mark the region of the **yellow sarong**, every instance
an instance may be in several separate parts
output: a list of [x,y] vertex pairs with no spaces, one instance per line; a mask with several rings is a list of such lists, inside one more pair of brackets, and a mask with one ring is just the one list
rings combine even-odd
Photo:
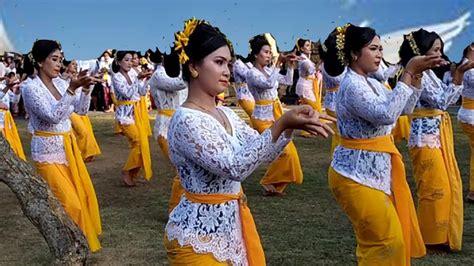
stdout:
[[[64,141],[64,149],[68,165],[35,163],[39,173],[48,183],[51,189],[61,202],[68,213],[84,234],[88,242],[90,250],[94,252],[101,248],[98,238],[102,231],[101,222],[98,203],[94,188],[86,167],[82,159],[75,137],[71,132],[57,132],[35,131],[34,136],[45,137],[62,136]],[[75,210],[71,212],[68,211]]]
[[452,126],[450,117],[448,113],[440,110],[430,109],[416,109],[411,116],[412,119],[417,118],[441,116],[440,133],[441,149],[419,148],[410,148],[415,176],[417,183],[417,192],[419,200],[418,207],[418,216],[425,243],[430,244],[443,244],[447,241],[451,250],[461,250],[462,244],[463,220],[462,182],[454,152],[454,147]]
[[[142,114],[140,107],[140,101],[123,101],[117,100],[117,106],[126,105],[133,105],[134,114],[134,118],[135,124],[133,124],[136,128],[138,135],[139,143],[139,153],[141,157],[141,161],[144,171],[145,175],[145,179],[149,181],[152,176],[151,159],[148,138],[148,134],[142,123],[139,121],[143,121]],[[128,164],[132,165],[136,165],[136,160],[129,160],[124,167],[124,170],[129,170],[134,169],[129,167],[128,168]],[[124,129],[131,129],[130,125],[121,125],[122,131],[125,135]],[[137,157],[130,153],[129,158],[133,157]],[[133,145],[132,141],[130,145]],[[132,149],[131,152],[135,152]],[[129,136],[129,141],[131,139]]]
[[91,123],[89,117],[86,115],[79,115],[76,113],[72,113],[70,117],[71,122],[74,133],[76,137],[78,146],[81,152],[82,158],[85,160],[101,154],[101,152],[97,142],[95,138]]
[[401,154],[396,147],[390,134],[385,136],[368,139],[349,139],[341,138],[340,145],[350,149],[367,150],[367,151],[388,153],[391,154],[391,178],[392,180],[391,187],[394,203],[402,229],[405,246],[406,261],[408,266],[410,263],[410,257],[421,257],[425,255],[426,251],[420,231],[412,197],[408,184],[406,180],[405,169]]
[[25,161],[26,161],[26,157],[24,153],[21,141],[18,132],[15,122],[10,112],[11,111],[0,109],[0,112],[4,112],[4,127],[2,131],[3,135],[9,144],[14,153],[21,159]]
[[238,103],[240,107],[244,110],[249,117],[250,119],[252,116],[252,114],[255,107],[255,102],[248,100],[238,100]]
[[190,245],[181,246],[177,240],[169,241],[167,237],[167,232],[165,232],[164,240],[164,244],[168,259],[171,266],[228,266],[232,264],[226,261],[224,262],[220,262],[214,257],[212,253],[207,253],[203,254],[195,252],[192,246]]
[[[468,136],[470,144],[471,151],[470,162],[470,174],[469,191],[474,191],[474,125],[473,125],[466,123],[460,122],[460,126],[464,133]],[[462,106],[465,109],[474,110],[474,100],[469,98],[463,97]]]
[[246,247],[248,264],[251,266],[255,266],[266,265],[265,256],[255,224],[251,212],[247,205],[247,198],[242,191],[237,195],[227,194],[196,194],[185,191],[186,198],[192,202],[206,204],[220,204],[234,200],[238,201],[239,207],[243,240]]
[[[290,183],[302,184],[303,180],[303,175],[297,151],[293,141],[290,141],[276,160],[274,160],[261,180],[259,184],[266,185],[272,185],[276,188],[278,192],[283,192],[287,185]],[[273,104],[274,119],[277,119],[281,117],[283,113],[283,109],[279,100],[257,100],[255,105],[266,105]],[[251,122],[254,128],[260,133],[273,125],[274,121],[264,121],[252,118]]]

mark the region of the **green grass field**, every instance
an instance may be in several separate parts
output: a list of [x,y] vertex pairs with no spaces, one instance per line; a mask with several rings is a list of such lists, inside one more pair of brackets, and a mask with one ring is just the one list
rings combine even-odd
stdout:
[[[330,160],[329,153],[330,140],[295,138],[304,174],[304,183],[300,186],[290,186],[287,190],[287,196],[280,198],[263,197],[258,182],[265,170],[265,166],[260,168],[244,182],[245,190],[265,249],[268,265],[352,265],[356,264],[355,249],[356,243],[350,222],[335,202],[327,186],[327,171]],[[101,209],[103,232],[101,239],[103,249],[91,256],[90,263],[102,265],[137,264],[168,265],[162,242],[164,229],[167,218],[167,207],[173,173],[170,163],[164,162],[157,143],[150,140],[153,163],[154,177],[150,183],[144,182],[133,188],[125,188],[120,185],[120,170],[128,154],[128,145],[125,137],[112,135],[113,119],[112,114],[90,113],[96,136],[103,152],[101,156],[87,165],[95,186]],[[36,229],[23,215],[16,199],[6,185],[0,184],[0,264],[16,265],[33,264],[50,264],[52,259],[45,241]],[[430,252],[425,258],[414,260],[415,265],[471,265],[474,258],[474,206],[465,203],[463,250],[459,253],[438,253]],[[464,190],[466,193],[468,182],[470,149],[467,139],[459,129],[457,122],[454,122],[457,160],[464,180]],[[26,133],[26,121],[18,118],[17,123],[26,153],[29,153],[29,139]],[[405,142],[399,146],[405,158],[408,178],[413,188],[411,167]]]

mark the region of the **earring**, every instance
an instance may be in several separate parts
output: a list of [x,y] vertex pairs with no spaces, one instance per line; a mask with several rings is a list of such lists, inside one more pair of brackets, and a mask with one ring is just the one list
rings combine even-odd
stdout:
[[353,58],[353,61],[357,61],[358,59],[357,55],[356,57],[355,55]]
[[189,72],[191,72],[191,77],[195,79],[199,76],[199,73],[195,70],[193,69]]

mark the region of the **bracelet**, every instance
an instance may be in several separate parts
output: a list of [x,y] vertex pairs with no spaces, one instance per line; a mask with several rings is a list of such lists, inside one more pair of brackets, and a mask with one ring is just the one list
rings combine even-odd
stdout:
[[67,92],[68,94],[72,96],[75,95],[75,92],[69,88],[68,87]]
[[407,74],[411,77],[411,79],[415,80],[419,80],[422,76],[422,75],[421,73],[416,75],[415,75],[412,73],[406,70],[403,72]]
[[91,88],[87,88],[87,90],[84,86],[82,89],[82,91],[83,93],[88,94],[91,90]]

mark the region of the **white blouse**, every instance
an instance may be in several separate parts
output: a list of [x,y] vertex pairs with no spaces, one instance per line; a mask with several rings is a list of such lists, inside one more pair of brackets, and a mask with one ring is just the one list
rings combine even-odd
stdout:
[[[398,118],[403,112],[408,113],[412,112],[422,90],[412,88],[400,81],[393,90],[387,90],[381,82],[371,78],[366,78],[349,69],[341,83],[337,97],[337,125],[342,137],[350,139],[365,139],[383,136],[390,134]],[[391,157],[390,153],[375,152],[348,148],[337,146],[334,153],[331,165],[336,172],[360,184],[382,191],[387,194],[391,195]]]
[[324,62],[321,67],[321,70],[323,78],[323,90],[325,91],[324,104],[324,108],[331,111],[335,112],[336,110],[336,106],[337,90],[333,91],[329,91],[329,89],[338,88],[347,71],[347,68],[339,75],[335,77],[331,76],[325,71],[324,66]]
[[[69,117],[74,112],[82,115],[87,113],[91,100],[90,95],[85,95],[79,87],[76,91],[76,95],[69,95],[66,91],[70,84],[59,77],[52,80],[54,85],[62,97],[58,100],[50,93],[39,77],[31,79],[22,86],[22,91],[25,107],[28,111],[29,115],[29,126],[32,131],[67,132],[71,130],[71,123]],[[33,135],[31,141],[31,152],[33,161],[41,163],[58,164],[68,164],[66,158],[64,147],[64,141],[62,136],[43,137]]]
[[[462,96],[469,99],[474,100],[474,69],[470,69],[464,73],[463,84]],[[470,125],[474,125],[474,110],[468,109],[466,109],[461,106],[459,110],[458,117],[459,121],[470,124]],[[464,58],[463,63],[464,63],[468,60]]]
[[298,66],[299,78],[296,85],[296,94],[301,97],[308,99],[312,101],[316,101],[316,97],[314,91],[313,84],[313,80],[305,78],[315,78],[316,69],[315,65],[305,54],[301,54],[302,60],[298,62]]
[[[264,67],[264,73],[253,66],[247,73],[246,80],[250,91],[254,97],[255,101],[262,100],[274,100],[278,98],[278,87],[280,83],[286,85],[292,85],[293,79],[293,69],[289,67],[285,76],[279,73],[281,68],[273,67]],[[252,118],[267,121],[275,121],[273,113],[273,104],[265,105],[259,105],[257,104],[252,114]]]
[[235,83],[236,96],[238,100],[241,100],[250,101],[254,102],[254,98],[252,94],[249,90],[246,81],[247,72],[249,71],[251,67],[251,63],[246,64],[242,61],[239,59],[234,62],[233,67],[233,75]]
[[[170,109],[175,110],[186,100],[188,92],[187,82],[184,81],[181,76],[174,78],[169,77],[166,73],[165,68],[159,63],[149,81],[151,93],[153,97],[156,106],[158,110]],[[155,120],[154,131],[154,136],[156,140],[159,136],[167,138],[169,123],[171,118],[163,115],[158,115]]]
[[[449,105],[456,103],[460,96],[463,88],[462,84],[458,86],[452,83],[448,85],[444,84],[435,74],[432,70],[425,70],[423,74],[421,82],[422,93],[416,105],[417,108],[436,109],[446,111]],[[440,128],[441,118],[439,115],[434,117],[425,117],[412,119],[409,139],[408,143],[409,147],[418,147],[441,148],[440,135]]]
[[[173,164],[177,167],[183,188],[191,193],[204,194],[238,194],[241,188],[241,183],[259,166],[265,162],[270,162],[276,158],[291,139],[285,138],[283,133],[274,144],[270,128],[260,134],[249,126],[230,109],[226,107],[217,107],[224,112],[230,123],[232,130],[232,134],[228,134],[222,125],[211,116],[203,112],[187,108],[181,107],[176,112],[171,120],[168,136],[170,158]],[[170,214],[166,229],[168,240],[176,239],[180,245],[191,245],[196,253],[212,253],[215,258],[220,261],[230,260],[234,265],[247,265],[246,251],[242,233],[238,202],[234,200],[219,204],[209,204],[193,203],[183,195],[180,202]]]
[[[146,82],[138,79],[136,74],[134,70],[129,70],[129,76],[132,84],[128,84],[127,79],[119,72],[113,74],[112,81],[115,95],[118,101],[139,101],[141,96],[145,96],[147,92]],[[115,115],[116,120],[121,124],[125,124],[129,125],[135,123],[134,118],[134,112],[132,103],[125,105],[121,105],[117,106],[116,110]]]
[[[6,86],[5,82],[1,82],[3,83],[0,83],[0,102],[4,104],[8,107],[8,111],[10,108],[11,103],[15,104],[19,102],[20,98],[20,94],[16,94],[10,90],[9,90],[5,93],[4,94],[3,90]],[[0,129],[4,128],[4,117],[5,113],[4,112],[0,112]]]

